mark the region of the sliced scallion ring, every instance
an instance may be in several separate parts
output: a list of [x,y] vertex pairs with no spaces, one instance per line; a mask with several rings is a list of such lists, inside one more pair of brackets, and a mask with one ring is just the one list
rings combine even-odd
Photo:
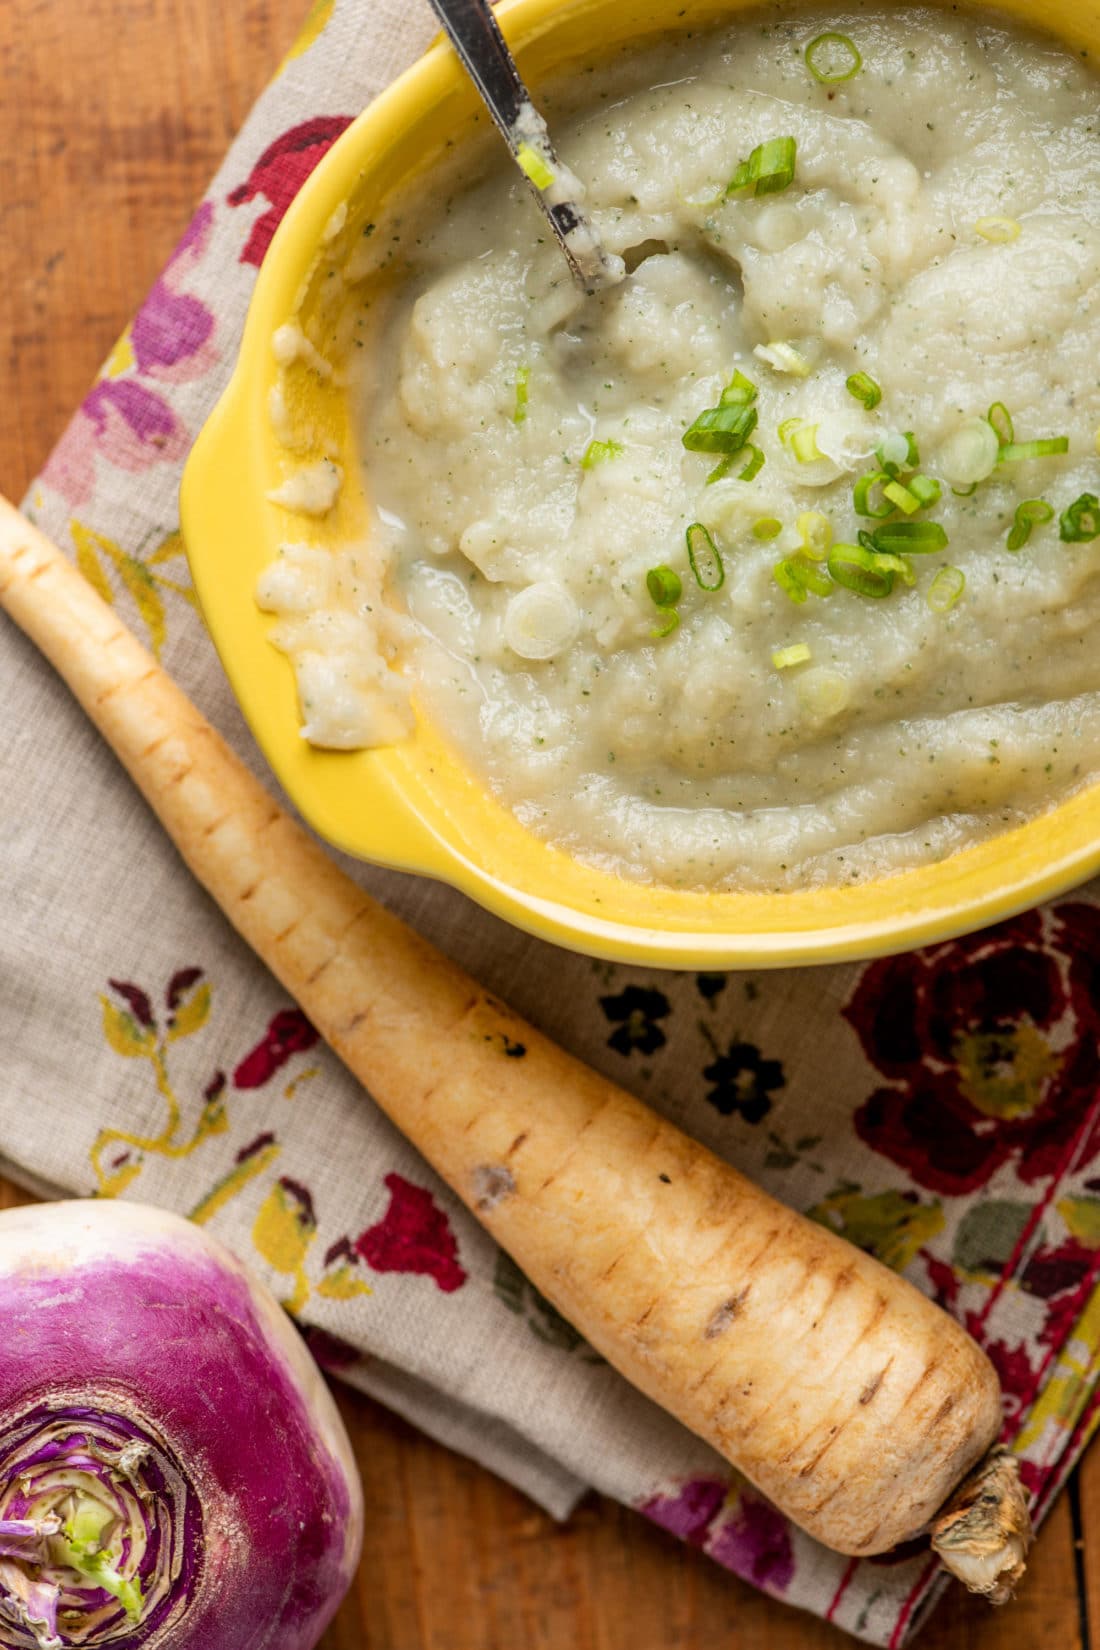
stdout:
[[535,187],[541,191],[547,189],[554,181],[556,174],[541,154],[529,142],[521,142],[517,148],[515,157],[519,165]]
[[908,488],[899,481],[891,480],[883,488],[883,496],[895,507],[907,515],[914,515],[920,508],[920,501]]
[[801,575],[801,571],[792,560],[783,560],[774,564],[772,571],[774,581],[793,603],[800,605],[807,601],[808,589]]
[[696,582],[702,590],[710,592],[718,590],[724,582],[724,565],[720,554],[708,529],[702,523],[694,522],[686,530],[686,540],[689,563]]
[[784,422],[779,429],[780,438],[788,448],[799,463],[810,463],[818,461],[825,456],[818,447],[816,438],[820,425],[801,418],[794,418]]
[[852,79],[862,67],[862,57],[854,42],[847,36],[839,32],[829,31],[818,36],[809,43],[805,50],[805,59],[807,67],[816,80],[823,84],[838,84]]
[[517,370],[515,384],[515,399],[513,415],[513,420],[517,425],[523,423],[527,416],[530,367],[524,364]]
[[752,530],[754,538],[762,542],[768,542],[778,537],[784,528],[782,522],[776,518],[765,517],[758,520],[754,523]]
[[777,371],[801,378],[809,377],[812,370],[810,361],[794,346],[786,342],[779,341],[766,345],[755,346],[754,355]]
[[676,570],[663,564],[650,569],[646,575],[646,584],[649,594],[656,605],[662,608],[675,606],[682,596],[682,581]]
[[736,405],[746,405],[755,401],[758,393],[757,386],[738,369],[723,390],[720,397],[720,406]]
[[889,500],[882,499],[876,504],[871,498],[876,487],[886,487],[891,481],[891,476],[885,471],[881,470],[864,475],[855,485],[853,496],[854,509],[858,515],[869,519],[884,520],[894,512]]
[[872,536],[876,551],[887,554],[902,555],[936,553],[946,548],[948,541],[946,530],[940,523],[926,521],[920,522],[904,521],[885,525],[875,530]]
[[1013,442],[1015,438],[1013,421],[1010,412],[1003,402],[996,402],[991,406],[987,415],[987,421],[994,430],[1003,446]]
[[800,556],[793,561],[798,576],[807,590],[816,595],[827,598],[833,594],[833,584],[821,566]]
[[987,479],[993,472],[1001,456],[1001,445],[996,432],[985,418],[975,418],[966,422],[949,437],[941,452],[939,467],[952,488],[961,489],[971,487]]
[[882,390],[876,381],[865,372],[859,371],[846,379],[846,387],[850,394],[861,403],[869,411],[878,406],[882,399]]
[[912,456],[915,452],[915,444],[910,436],[895,432],[886,437],[876,454],[881,467],[892,478],[896,477],[899,470],[905,467],[915,467],[920,458]]
[[753,404],[730,403],[705,410],[682,435],[682,445],[690,451],[731,454],[741,451],[758,423],[758,412]]
[[950,610],[960,598],[965,588],[965,575],[958,567],[946,566],[938,570],[926,594],[927,605],[935,612],[944,613]]
[[806,601],[809,592],[825,597],[832,594],[832,585],[820,567],[813,563],[799,558],[788,558],[773,565],[773,579],[793,603],[802,604]]
[[909,480],[906,485],[910,493],[917,498],[920,508],[925,509],[929,508],[939,501],[942,495],[942,488],[939,480],[923,475],[917,475]]
[[911,587],[916,584],[916,575],[911,564],[904,556],[896,554],[876,551],[876,567],[880,570],[894,573],[901,577],[903,583]]
[[1091,542],[1100,536],[1100,500],[1096,495],[1085,493],[1063,512],[1060,519],[1060,539],[1066,543],[1080,543]]
[[1052,456],[1064,455],[1069,449],[1069,436],[1051,438],[1020,443],[1011,442],[1001,447],[999,457],[1000,463],[1014,463]]
[[765,454],[760,447],[751,443],[747,443],[746,448],[750,455],[749,461],[741,471],[738,479],[742,481],[752,481],[763,467],[765,462]]
[[833,542],[833,529],[828,517],[819,511],[808,511],[798,515],[797,528],[801,541],[801,553],[812,561],[819,562],[824,561]]
[[680,616],[674,608],[660,608],[658,612],[657,621],[650,631],[651,636],[658,639],[666,637],[672,633],[680,624]]
[[809,646],[804,643],[797,643],[772,651],[771,660],[774,668],[778,670],[787,669],[800,664],[808,662],[812,656]]
[[759,196],[783,191],[794,181],[797,152],[796,138],[791,135],[768,140],[754,149],[747,160],[741,163],[727,188],[727,194],[736,194],[751,188],[754,195]]
[[1043,499],[1022,501],[1016,508],[1013,526],[1007,537],[1007,547],[1010,552],[1016,552],[1023,548],[1029,540],[1034,526],[1044,524],[1052,520],[1055,512],[1053,506]]
[[590,441],[580,461],[580,467],[585,470],[589,470],[608,460],[622,455],[625,449],[622,444],[612,438],[605,440],[595,440]]
[[1011,242],[1020,236],[1022,225],[1012,217],[1000,215],[990,215],[977,220],[974,228],[983,239],[995,244]]
[[894,583],[894,572],[890,568],[880,566],[878,554],[859,545],[835,544],[830,552],[828,559],[829,574],[836,583],[863,596],[879,599],[891,595]]

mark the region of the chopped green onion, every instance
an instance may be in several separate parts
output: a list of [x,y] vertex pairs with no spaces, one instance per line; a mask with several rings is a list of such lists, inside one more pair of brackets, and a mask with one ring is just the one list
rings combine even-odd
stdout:
[[765,454],[759,446],[749,443],[746,449],[751,455],[749,461],[740,473],[738,479],[742,481],[752,481],[763,467],[765,460]]
[[883,496],[907,515],[915,514],[920,508],[920,501],[908,488],[898,481],[894,480],[883,487]]
[[893,589],[894,573],[890,568],[879,566],[879,555],[860,546],[849,544],[836,544],[831,551],[828,560],[829,573],[836,583],[859,594],[877,599],[888,596]]
[[1009,551],[1016,552],[1023,548],[1030,539],[1033,526],[1046,523],[1053,519],[1054,507],[1044,500],[1027,500],[1018,505],[1015,513],[1014,524],[1007,537],[1007,547]]
[[876,551],[887,554],[926,554],[941,551],[947,546],[948,536],[942,525],[935,522],[906,522],[888,524],[875,530],[872,536]]
[[938,502],[942,495],[942,488],[939,481],[921,474],[909,480],[906,485],[910,493],[917,498],[920,508],[925,509],[929,508]]
[[782,522],[775,518],[761,518],[753,526],[753,535],[758,541],[767,542],[778,537],[782,531]]
[[880,570],[898,574],[906,585],[913,586],[916,581],[916,575],[910,562],[903,556],[891,553],[875,551],[875,565]]
[[1001,447],[999,457],[1000,463],[1011,463],[1064,454],[1069,451],[1069,436],[1058,437],[1021,443],[1009,443]]
[[780,670],[786,669],[809,661],[812,656],[809,646],[804,643],[790,645],[774,651],[771,656],[772,663],[775,669]]
[[687,553],[692,572],[700,588],[709,592],[718,590],[724,582],[724,567],[721,556],[708,530],[701,522],[690,524],[686,530]]
[[802,578],[800,569],[791,560],[782,560],[773,565],[773,580],[792,602],[799,605],[805,603],[808,593],[807,586]]
[[916,470],[921,460],[915,438],[911,432],[899,433],[895,432],[887,436],[876,453],[881,469],[888,472],[891,479],[896,479],[902,469]]
[[811,423],[801,418],[792,418],[784,422],[779,428],[778,432],[780,439],[790,450],[799,463],[809,463],[820,459],[824,456],[817,446],[816,437],[820,424]]
[[723,406],[734,405],[746,405],[755,401],[758,393],[757,386],[737,369],[733,377],[722,391],[719,404]]
[[976,493],[978,484],[972,482],[969,486],[961,487],[952,487],[952,492],[954,496],[962,498],[970,498]]
[[585,470],[592,469],[597,465],[610,459],[620,456],[625,450],[621,444],[613,439],[590,441],[580,461],[580,467]]
[[791,344],[784,342],[777,342],[764,346],[756,346],[753,354],[775,370],[802,378],[808,377],[812,371],[811,364],[802,353]]
[[987,415],[987,421],[993,429],[1002,445],[1006,445],[1014,441],[1014,427],[1011,414],[1003,402],[997,402],[991,406]]
[[773,578],[793,603],[803,604],[809,592],[822,597],[829,597],[832,593],[832,583],[819,566],[800,557],[783,559],[773,566]]
[[682,437],[682,446],[691,451],[731,454],[741,451],[758,423],[758,413],[754,405],[731,403],[708,409],[698,416]]
[[959,599],[965,588],[965,576],[960,569],[952,566],[945,566],[938,570],[926,594],[926,600],[930,608],[935,612],[941,613],[949,611]]
[[801,540],[801,554],[816,562],[824,560],[833,541],[833,529],[828,517],[818,511],[809,511],[798,515],[797,527]]
[[837,84],[853,78],[862,66],[862,57],[856,46],[847,35],[831,31],[820,35],[810,42],[805,51],[805,61],[814,78],[824,84]]
[[1063,512],[1060,519],[1060,537],[1063,542],[1070,543],[1091,542],[1100,535],[1100,499],[1086,492]]
[[887,472],[881,470],[864,475],[855,485],[853,497],[853,502],[856,513],[865,518],[882,520],[893,514],[889,501],[883,500],[877,505],[873,504],[871,494],[876,486],[889,484],[891,479]]
[[1010,217],[998,215],[991,215],[979,219],[975,225],[976,232],[985,239],[993,243],[1005,243],[1013,241],[1020,235],[1022,226],[1018,221]]
[[961,425],[948,439],[940,453],[939,467],[949,484],[956,489],[971,487],[987,479],[992,473],[1000,458],[1000,442],[995,431],[985,418],[974,418]]
[[882,399],[882,391],[878,383],[865,372],[860,371],[847,378],[846,385],[849,393],[869,411],[878,406]]
[[528,390],[530,375],[530,367],[525,365],[519,368],[516,375],[515,390],[515,405],[513,415],[513,421],[517,424],[523,423],[527,417],[528,395]]
[[678,612],[673,608],[660,608],[658,612],[658,622],[651,628],[650,635],[655,638],[664,638],[671,634],[680,624],[680,618]]
[[[717,407],[706,409],[683,434],[682,443],[689,451],[718,452],[731,455],[741,451],[758,422],[758,414],[753,405],[757,396],[757,387],[738,370],[722,392]],[[719,466],[708,478],[708,484],[726,473],[726,468]]]
[[799,558],[793,564],[802,583],[811,592],[822,597],[829,597],[832,593],[832,582],[819,565]]
[[872,470],[870,475],[861,475],[853,491],[853,505],[857,515],[869,516],[872,521],[886,521],[887,516],[895,512],[885,499],[875,505],[871,501],[872,490],[880,485],[885,488],[891,479],[885,470]]
[[877,548],[873,537],[870,532],[861,529],[857,535],[858,543],[864,548],[873,553],[877,554]]
[[797,145],[792,135],[766,141],[753,150],[748,159],[740,164],[726,191],[728,196],[752,188],[755,197],[783,191],[793,182],[795,174]]
[[520,167],[538,190],[546,190],[553,182],[556,175],[541,154],[528,142],[521,142],[516,152],[516,159]]
[[680,600],[682,593],[682,582],[675,570],[665,565],[660,565],[649,570],[646,575],[647,589],[656,606],[663,609],[672,607]]

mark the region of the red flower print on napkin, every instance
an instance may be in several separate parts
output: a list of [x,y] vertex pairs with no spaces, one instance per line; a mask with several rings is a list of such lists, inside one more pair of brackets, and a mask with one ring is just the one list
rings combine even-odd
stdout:
[[270,207],[254,223],[248,240],[240,256],[240,262],[259,266],[286,211],[303,183],[333,143],[352,122],[349,116],[319,116],[291,128],[279,136],[262,154],[253,167],[246,182],[233,189],[227,198],[229,206],[240,206],[259,198],[267,199]]
[[380,1223],[360,1233],[354,1248],[374,1271],[427,1275],[434,1280],[442,1292],[452,1293],[465,1283],[467,1275],[459,1263],[457,1245],[445,1213],[436,1204],[430,1192],[409,1182],[397,1173],[388,1173],[383,1181],[390,1194],[389,1207]]
[[233,1075],[234,1087],[239,1090],[249,1090],[261,1087],[297,1053],[307,1051],[318,1042],[318,1033],[299,1008],[281,1010],[273,1016],[262,1039],[238,1064]]
[[1100,1149],[1098,1106],[1100,1002],[1100,914],[1091,904],[1073,903],[1020,916],[976,935],[868,966],[843,1011],[857,1033],[867,1058],[890,1083],[874,1091],[854,1115],[856,1132],[867,1144],[905,1169],[917,1184],[947,1195],[963,1195],[985,1184],[1001,1165],[1012,1160],[1019,1179],[1030,1186],[1060,1172],[1071,1154],[1080,1168]]

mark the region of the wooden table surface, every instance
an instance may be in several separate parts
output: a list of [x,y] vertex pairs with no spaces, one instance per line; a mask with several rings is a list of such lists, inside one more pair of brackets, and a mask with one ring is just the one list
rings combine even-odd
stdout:
[[[107,352],[166,258],[236,130],[298,28],[305,0],[0,0],[0,339],[4,368],[0,422],[0,489],[18,499]],[[364,1478],[368,1511],[365,1551],[358,1581],[323,1644],[323,1650],[717,1650],[840,1650],[845,1636],[760,1595],[616,1504],[593,1497],[561,1528],[480,1468],[433,1444],[368,1400],[343,1393],[340,1400]],[[955,1593],[925,1633],[938,1650],[1087,1650],[1090,1618],[1100,1626],[1100,1449],[1049,1518],[1019,1600],[1000,1615]],[[0,1181],[0,1206],[21,1196]]]

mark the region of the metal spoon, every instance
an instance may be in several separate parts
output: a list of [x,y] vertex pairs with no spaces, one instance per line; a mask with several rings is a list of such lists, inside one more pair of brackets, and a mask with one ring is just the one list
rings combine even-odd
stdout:
[[534,106],[487,0],[429,0],[520,169],[524,172],[552,228],[575,280],[589,294],[623,280],[626,271],[621,258],[606,252],[593,223],[577,202],[577,195],[584,192],[579,180],[555,156],[545,121]]

